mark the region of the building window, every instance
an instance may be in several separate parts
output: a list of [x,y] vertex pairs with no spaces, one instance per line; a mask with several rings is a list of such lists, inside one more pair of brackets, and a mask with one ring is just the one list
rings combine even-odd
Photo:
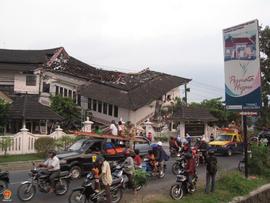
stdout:
[[77,103],[80,107],[81,105],[81,96],[82,95],[78,94]]
[[96,111],[97,109],[97,101],[95,100],[93,100],[93,110]]
[[108,107],[107,103],[103,103],[103,113],[106,114],[107,114],[107,107]]
[[44,82],[43,83],[43,92],[48,93],[50,93],[50,84],[48,84]]
[[26,86],[36,86],[36,75],[26,75]]
[[114,106],[114,117],[116,117],[117,119],[118,115],[118,106]]
[[92,99],[90,98],[88,98],[88,109],[91,110],[92,108]]
[[71,98],[72,98],[72,90],[68,90],[68,97]]
[[108,114],[111,116],[112,116],[113,109],[113,105],[109,104]]
[[98,101],[98,112],[101,113],[102,113],[102,102],[100,101]]
[[67,92],[68,90],[64,88],[64,97],[67,97]]
[[60,87],[60,96],[63,96],[63,87]]
[[55,88],[55,95],[58,95],[59,93],[59,86],[55,86],[56,90]]

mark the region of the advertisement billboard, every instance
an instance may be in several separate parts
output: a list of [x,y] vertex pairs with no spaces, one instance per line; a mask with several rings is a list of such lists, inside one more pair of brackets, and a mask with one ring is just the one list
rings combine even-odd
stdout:
[[254,20],[249,22],[229,28],[223,30],[223,39],[224,57],[225,79],[225,95],[226,105],[227,109],[237,110],[241,111],[250,110],[256,110],[260,109],[261,105],[261,79],[260,64],[259,47],[258,24],[258,20]]

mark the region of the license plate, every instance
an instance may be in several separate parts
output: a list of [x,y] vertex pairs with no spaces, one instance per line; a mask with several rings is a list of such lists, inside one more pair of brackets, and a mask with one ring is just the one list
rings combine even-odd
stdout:
[[95,156],[94,154],[92,157],[92,162],[95,162],[97,158],[96,154]]

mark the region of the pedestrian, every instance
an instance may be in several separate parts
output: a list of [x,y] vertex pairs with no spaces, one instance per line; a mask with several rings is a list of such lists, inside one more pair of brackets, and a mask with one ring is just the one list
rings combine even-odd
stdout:
[[125,153],[126,158],[123,165],[124,165],[124,171],[127,175],[128,179],[128,186],[132,189],[134,190],[135,189],[134,184],[134,173],[135,169],[134,162],[133,158],[131,157],[131,153],[134,153],[127,150]]
[[210,138],[210,142],[214,141],[214,137],[213,133],[211,133]]
[[101,166],[101,172],[100,177],[102,182],[104,186],[106,197],[106,202],[108,203],[112,203],[112,199],[110,189],[110,187],[112,183],[112,178],[111,171],[109,163],[105,160],[103,156],[99,156],[97,159],[98,164]]
[[147,136],[148,140],[152,142],[153,137],[151,132],[148,132]]
[[205,193],[209,193],[209,185],[211,181],[211,187],[210,191],[213,192],[214,192],[215,188],[215,180],[217,169],[217,159],[214,155],[214,151],[210,150],[208,153],[208,157],[206,159],[206,182]]
[[189,185],[190,186],[188,188],[192,191],[194,191],[194,188],[193,181],[192,181],[196,174],[196,162],[191,153],[185,153],[184,156],[186,161],[185,170],[185,171]]
[[140,155],[140,151],[137,149],[135,149],[135,154],[134,158],[135,168],[142,168],[142,160]]
[[116,124],[114,120],[112,120],[112,121],[109,128],[110,128],[111,134],[115,136],[119,135],[118,134],[118,130],[116,126]]

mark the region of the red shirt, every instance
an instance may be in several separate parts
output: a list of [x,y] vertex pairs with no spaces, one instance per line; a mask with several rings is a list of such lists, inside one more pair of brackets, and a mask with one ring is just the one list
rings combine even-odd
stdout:
[[190,175],[194,176],[195,174],[196,168],[196,164],[195,159],[191,158],[187,160],[187,163],[185,168],[187,173]]
[[142,162],[142,160],[140,156],[138,155],[136,155],[134,159],[135,163],[136,166],[140,166]]

